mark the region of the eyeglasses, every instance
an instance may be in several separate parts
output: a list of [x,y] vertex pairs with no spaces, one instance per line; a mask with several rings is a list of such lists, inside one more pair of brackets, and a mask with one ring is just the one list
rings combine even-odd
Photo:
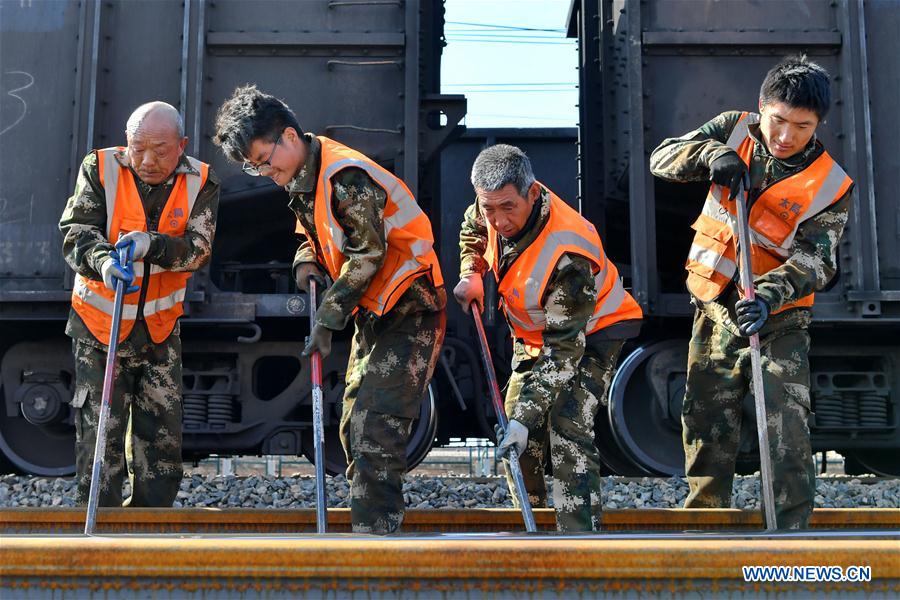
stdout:
[[242,170],[249,175],[254,176],[261,176],[264,172],[268,172],[271,167],[271,163],[270,162],[274,155],[280,143],[283,132],[281,133],[276,140],[272,150],[266,160],[258,164],[253,164],[248,161],[244,161],[242,165]]

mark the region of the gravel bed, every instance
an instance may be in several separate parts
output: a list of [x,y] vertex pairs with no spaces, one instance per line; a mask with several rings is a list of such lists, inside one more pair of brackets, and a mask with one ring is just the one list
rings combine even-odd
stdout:
[[[305,476],[278,477],[259,475],[243,477],[195,475],[184,477],[174,506],[182,507],[312,508],[315,502],[315,482],[313,477]],[[500,477],[475,478],[465,477],[444,478],[408,476],[403,488],[406,506],[410,508],[483,508],[512,507],[505,479]],[[604,477],[602,486],[603,508],[679,508],[688,494],[688,486],[682,477],[633,479],[617,477]],[[835,508],[900,508],[900,479],[861,480],[827,475],[817,479],[816,507]],[[74,506],[74,478],[42,478],[6,475],[0,477],[0,507],[35,507]],[[757,477],[735,477],[734,490],[734,507],[739,508],[758,508],[759,483]],[[348,507],[349,482],[342,476],[327,478],[329,507]],[[131,495],[126,481],[125,496]]]

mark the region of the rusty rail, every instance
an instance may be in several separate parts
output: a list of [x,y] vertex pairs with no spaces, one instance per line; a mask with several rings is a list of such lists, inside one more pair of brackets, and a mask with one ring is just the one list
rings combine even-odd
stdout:
[[[732,539],[681,539],[668,533],[669,539],[619,539],[596,535],[577,538],[518,535],[388,537],[329,535],[321,536],[196,537],[192,536],[57,537],[5,536],[0,547],[0,592],[16,597],[47,596],[70,593],[75,597],[132,597],[139,592],[177,597],[183,594],[240,597],[339,597],[352,594],[388,597],[450,598],[497,594],[507,597],[579,596],[590,597],[664,594],[666,598],[684,592],[702,596],[759,594],[844,595],[873,593],[892,594],[900,587],[900,546],[895,537],[880,539],[782,539],[771,537]],[[865,566],[871,569],[872,582],[755,584],[743,582],[741,567],[747,565],[805,566],[810,565]]]
[[[96,532],[109,534],[220,533],[298,534],[316,532],[316,516],[314,509],[223,509],[213,508],[161,509],[101,508],[99,513]],[[677,531],[748,530],[759,529],[763,522],[759,512],[730,509],[685,510],[681,509],[604,510],[602,525],[604,531]],[[422,510],[412,509],[407,511],[403,526],[404,533],[424,533],[497,532],[521,530],[521,514],[516,509],[444,509]],[[67,534],[80,532],[84,519],[84,508],[21,508],[0,510],[0,531],[3,535],[18,534]],[[900,529],[900,509],[816,509],[812,515],[811,529]],[[329,530],[336,533],[346,533],[351,531],[349,509],[328,509]],[[535,509],[534,514],[538,530],[551,531],[556,527],[552,509]]]

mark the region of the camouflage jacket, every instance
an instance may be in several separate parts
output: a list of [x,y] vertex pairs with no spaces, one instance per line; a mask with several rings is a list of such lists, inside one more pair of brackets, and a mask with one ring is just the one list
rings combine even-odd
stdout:
[[[174,175],[161,185],[152,186],[141,181],[131,168],[124,152],[116,155],[120,163],[131,171],[144,206],[151,242],[145,261],[173,271],[191,272],[201,269],[210,259],[215,231],[220,187],[218,178],[210,167],[206,183],[200,191],[194,205],[183,236],[176,237],[156,232],[160,217],[174,184]],[[77,177],[74,193],[68,200],[59,224],[63,239],[63,253],[66,261],[75,272],[90,279],[101,280],[100,269],[114,246],[106,237],[106,214],[105,191],[100,181],[97,154],[93,151],[84,158]],[[66,329],[66,334],[75,339],[103,346],[92,334],[75,311],[71,310]],[[184,155],[173,173],[197,173]]]
[[[543,335],[543,348],[536,360],[527,355],[523,341],[513,338],[513,369],[532,361],[531,376],[526,379],[510,418],[518,421],[530,429],[536,427],[570,379],[575,376],[585,348],[585,329],[594,309],[598,292],[595,283],[590,262],[581,256],[566,254],[558,261],[545,293],[543,306],[547,322]],[[488,266],[483,256],[487,246],[487,232],[484,220],[476,201],[466,211],[460,234],[461,260],[461,277],[473,273],[485,274]],[[549,195],[545,189],[518,239],[508,239],[498,236],[500,245],[499,274],[501,278],[515,260],[536,238],[546,224],[549,216],[550,202]]]
[[[332,330],[342,330],[357,308],[364,293],[383,264],[386,250],[384,212],[387,194],[363,169],[348,166],[334,174],[331,179],[333,187],[333,214],[342,228],[346,237],[344,252],[347,258],[340,275],[327,290],[316,313],[316,322]],[[307,159],[300,171],[285,187],[290,196],[289,207],[310,237],[301,241],[293,262],[294,268],[301,263],[317,262],[319,243],[314,215],[315,198],[321,160],[321,144],[314,134],[304,134],[308,150]],[[391,310],[395,315],[423,308],[429,311],[442,310],[446,304],[446,293],[442,287],[436,288],[428,277],[419,276]]]
[[[772,310],[824,288],[837,271],[837,249],[850,209],[853,185],[839,200],[818,214],[800,224],[790,251],[791,255],[784,264],[755,279],[757,295],[766,301]],[[726,143],[742,112],[728,111],[717,116],[697,129],[677,138],[666,139],[653,152],[650,159],[651,172],[658,177],[675,182],[695,182],[709,180],[709,165],[716,159],[732,150]],[[770,154],[762,141],[758,125],[750,125],[750,134],[756,142],[750,167],[751,189],[751,202],[760,189],[807,166],[825,150],[814,136],[804,150],[787,159],[778,159]],[[718,300],[703,304],[694,299],[695,304],[716,322],[724,325],[737,334],[734,316],[734,304],[739,296],[731,285]],[[772,316],[763,329],[762,334],[788,326],[809,324],[810,316],[809,309],[797,308]]]

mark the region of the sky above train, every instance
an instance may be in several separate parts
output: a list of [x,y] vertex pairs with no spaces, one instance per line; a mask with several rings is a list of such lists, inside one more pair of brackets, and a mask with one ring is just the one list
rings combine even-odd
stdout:
[[578,57],[576,40],[566,38],[566,20],[571,0],[446,0],[445,33],[447,41],[442,60],[442,92],[446,94],[465,94],[468,100],[468,113],[464,122],[469,127],[576,127],[578,118],[577,105]]

